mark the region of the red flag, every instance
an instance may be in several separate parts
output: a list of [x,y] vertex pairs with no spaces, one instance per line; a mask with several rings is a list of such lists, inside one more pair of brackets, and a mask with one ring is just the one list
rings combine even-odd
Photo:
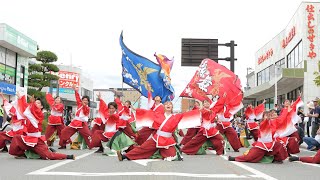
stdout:
[[243,94],[241,88],[241,83],[239,78],[232,71],[210,59],[204,59],[201,63],[199,67],[194,76],[179,97],[191,97],[199,100],[203,100],[208,99],[208,95],[219,98],[225,96],[226,114],[230,114],[233,115],[240,108],[242,108],[242,104]]

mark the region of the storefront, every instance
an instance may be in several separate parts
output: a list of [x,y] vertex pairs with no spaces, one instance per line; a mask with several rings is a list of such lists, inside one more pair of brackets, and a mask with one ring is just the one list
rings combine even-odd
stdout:
[[28,77],[28,63],[29,59],[36,56],[37,52],[37,43],[30,38],[18,31],[4,23],[0,23],[0,90],[4,93],[6,98],[10,100],[14,99],[17,90],[25,94],[27,93]]
[[319,29],[320,17],[320,3],[316,2],[314,3],[302,2],[291,20],[285,29],[272,39],[264,46],[258,50],[255,56],[255,65],[254,72],[247,75],[248,81],[248,86],[245,92],[245,102],[250,103],[259,104],[266,98],[266,109],[273,109],[274,104],[282,104],[285,99],[295,100],[299,94],[300,90],[303,94],[302,98],[306,102],[315,99],[315,97],[320,97],[320,88],[315,85],[314,81],[315,77],[314,72],[319,72],[319,64],[320,54],[319,43],[320,33]]
[[60,71],[56,73],[52,73],[60,77],[59,82],[58,80],[59,88],[58,92],[57,93],[57,88],[53,85],[51,91],[50,88],[44,88],[43,90],[48,92],[52,91],[53,95],[55,96],[59,95],[62,99],[65,106],[65,116],[70,112],[75,113],[77,107],[75,99],[74,91],[72,88],[73,84],[79,87],[79,92],[80,96],[85,96],[83,95],[89,96],[91,102],[90,103],[91,110],[90,117],[93,117],[94,111],[94,110],[97,106],[96,102],[94,102],[93,97],[93,80],[92,80],[85,75],[84,74],[80,68],[72,66],[61,65],[57,65]]

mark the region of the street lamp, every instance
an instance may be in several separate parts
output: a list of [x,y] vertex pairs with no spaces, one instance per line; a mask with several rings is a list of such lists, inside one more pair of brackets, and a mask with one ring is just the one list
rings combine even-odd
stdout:
[[247,74],[246,75],[247,81],[246,86],[246,90],[249,90],[250,89],[248,80],[249,78],[248,79],[249,72],[250,70],[254,70],[250,67],[245,68],[247,69]]

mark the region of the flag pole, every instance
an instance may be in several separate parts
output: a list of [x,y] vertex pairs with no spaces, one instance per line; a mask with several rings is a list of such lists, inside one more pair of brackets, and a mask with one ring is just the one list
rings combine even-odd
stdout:
[[122,82],[122,93],[121,91],[122,95],[120,99],[121,99],[122,102],[124,100],[123,96],[124,98],[123,89],[123,80]]
[[135,101],[132,105],[133,107],[141,97],[143,95],[140,95]]
[[173,103],[173,107],[179,99],[181,97],[176,98],[178,99]]

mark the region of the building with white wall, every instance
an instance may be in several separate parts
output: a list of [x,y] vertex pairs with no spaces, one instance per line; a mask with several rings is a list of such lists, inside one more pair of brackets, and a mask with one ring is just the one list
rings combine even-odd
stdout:
[[320,88],[315,85],[314,81],[315,77],[314,72],[319,72],[320,48],[319,49],[320,37],[319,25],[320,21],[320,2],[302,2],[285,29],[268,42],[255,53],[255,65],[254,72],[247,75],[249,89],[248,87],[244,94],[245,100],[254,104],[259,104],[265,99],[267,100],[266,107],[268,109],[272,109],[276,103],[281,104],[283,103],[285,99],[294,100],[297,98],[299,91],[304,92],[302,97],[305,102],[315,99],[315,97],[320,97]]
[[28,80],[28,61],[37,55],[37,42],[20,32],[6,24],[0,22],[0,88],[3,93],[7,99],[12,100],[14,99],[17,89],[24,94],[28,93],[27,92]]
[[[76,110],[76,102],[75,98],[74,91],[72,88],[73,83],[74,84],[79,87],[79,93],[81,97],[85,95],[89,96],[90,100],[90,104],[91,110],[90,117],[94,117],[94,110],[97,106],[97,105],[93,98],[94,98],[93,93],[93,80],[83,73],[83,71],[78,67],[76,67],[68,65],[57,65],[59,69],[59,72],[53,74],[59,75],[58,76],[60,77],[59,82],[59,90],[57,94],[57,90],[53,85],[52,92],[55,96],[59,95],[62,99],[65,106],[65,113],[69,111],[75,112]],[[49,92],[50,88],[46,87],[48,88],[43,88],[43,91]]]

